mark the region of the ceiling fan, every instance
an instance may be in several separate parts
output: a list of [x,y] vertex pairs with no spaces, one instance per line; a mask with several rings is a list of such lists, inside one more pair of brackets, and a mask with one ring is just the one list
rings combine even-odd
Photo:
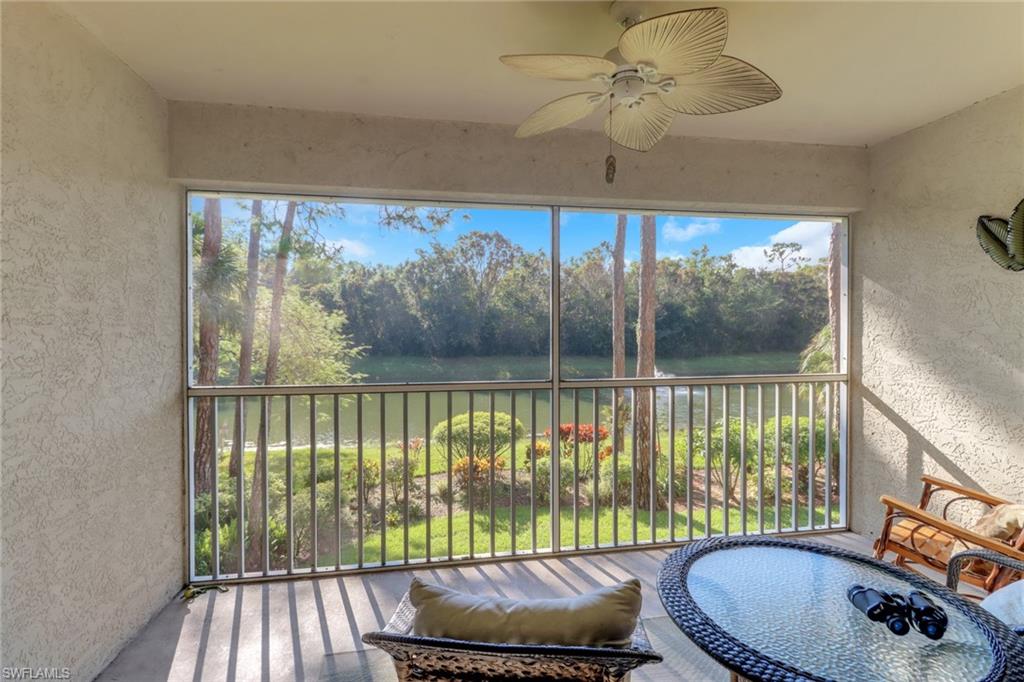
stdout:
[[628,28],[619,37],[618,46],[602,57],[571,54],[535,54],[505,55],[499,58],[506,65],[530,76],[567,81],[592,81],[596,87],[589,91],[567,95],[542,106],[527,118],[516,131],[516,137],[528,137],[566,126],[593,113],[607,100],[609,109],[603,126],[607,136],[618,145],[641,152],[649,151],[666,133],[677,113],[699,115],[731,112],[767,103],[781,97],[781,89],[771,78],[747,62],[722,54],[728,35],[727,10],[720,8],[700,8],[666,14],[640,21],[634,16],[623,16],[621,23]]

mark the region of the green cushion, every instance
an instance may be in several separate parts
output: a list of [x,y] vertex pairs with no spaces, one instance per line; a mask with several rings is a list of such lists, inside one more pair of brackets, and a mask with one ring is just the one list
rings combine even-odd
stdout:
[[605,647],[628,647],[642,605],[641,584],[636,579],[569,598],[517,600],[464,594],[441,586],[429,585],[414,577],[409,590],[411,603],[417,609],[412,629],[416,635],[494,643]]

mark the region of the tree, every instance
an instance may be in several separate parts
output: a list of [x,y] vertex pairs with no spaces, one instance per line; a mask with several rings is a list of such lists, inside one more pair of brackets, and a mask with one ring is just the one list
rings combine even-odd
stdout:
[[[641,251],[639,281],[639,308],[636,328],[637,342],[636,377],[653,377],[655,372],[655,364],[656,258],[656,224],[654,216],[644,214],[641,219]],[[643,389],[636,390],[634,425],[636,429],[637,451],[635,455],[638,491],[648,491],[650,484],[650,452],[655,439],[650,418],[652,404],[650,391]],[[647,499],[648,495],[642,495],[641,499]]]
[[840,234],[841,228],[840,223],[836,222],[832,226],[829,242],[829,249],[827,265],[827,279],[829,326],[831,337],[831,349],[832,371],[838,373],[840,369],[841,350],[840,345],[840,307],[841,291]]
[[[625,297],[625,247],[628,215],[620,213],[617,217],[616,233],[612,259],[613,280],[612,309],[612,378],[625,378],[625,316],[626,312]],[[621,389],[615,388],[614,393],[614,408],[617,412],[620,423],[625,423],[624,417],[626,405]],[[620,427],[617,431],[617,437],[614,447],[617,452],[622,450],[624,441],[624,429]]]
[[[262,222],[262,199],[254,199],[252,203],[247,254],[246,281],[243,299],[243,319],[238,360],[238,385],[250,385],[252,381],[252,356],[255,325],[255,313],[259,274]],[[236,410],[235,425],[235,433],[239,435],[233,440],[229,471],[230,476],[237,476],[244,445],[244,428],[241,411]]]
[[[281,318],[288,261],[292,248],[292,237],[297,202],[289,200],[281,229],[275,259],[272,286],[272,299],[268,325],[268,344],[264,380],[264,385],[272,385],[276,381],[280,349]],[[246,553],[255,568],[263,563],[263,545],[262,538],[264,530],[262,526],[263,500],[262,493],[266,451],[268,446],[266,434],[269,417],[269,399],[267,409],[261,413],[257,443],[257,451],[248,510],[249,547]]]
[[[196,277],[199,296],[199,320],[198,367],[196,378],[198,385],[212,385],[216,383],[218,366],[219,336],[219,310],[216,293],[219,288],[218,265],[221,259],[222,232],[220,199],[208,197],[204,199],[203,222],[203,234],[200,267]],[[194,457],[196,488],[199,493],[209,492],[211,488],[211,465],[216,465],[213,461],[216,434],[213,430],[213,414],[216,404],[214,398],[201,398],[197,401],[196,428],[196,440],[194,448]]]
[[785,271],[791,267],[795,267],[810,262],[808,258],[799,255],[802,250],[801,244],[794,242],[779,242],[764,250],[764,254],[769,263],[776,263],[779,271]]

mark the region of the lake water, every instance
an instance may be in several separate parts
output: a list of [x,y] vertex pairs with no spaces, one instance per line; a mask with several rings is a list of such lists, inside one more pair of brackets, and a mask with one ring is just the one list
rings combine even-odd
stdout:
[[[422,393],[408,393],[404,403],[402,394],[364,395],[362,399],[363,442],[381,442],[381,400],[383,396],[384,436],[388,442],[400,442],[403,437],[403,425],[407,420],[409,438],[423,437],[448,417],[447,393],[429,394],[429,422],[427,414],[428,396]],[[473,392],[473,411],[490,411],[492,396],[495,411],[511,413],[514,397],[516,417],[527,432],[540,434],[550,426],[550,391],[533,391]],[[699,427],[704,422],[705,398],[703,387],[694,387],[692,398],[687,387],[676,387],[676,429],[686,429],[688,400],[693,400],[693,423]],[[386,362],[378,360],[377,371],[389,367],[385,381],[436,381],[436,369],[429,364],[415,376],[413,371],[397,376],[395,372],[415,366],[415,358],[400,358]],[[294,396],[292,400],[292,436],[294,444],[307,444],[311,438],[309,396]],[[357,434],[357,408],[355,395],[339,397],[340,440],[345,445],[354,445]],[[315,438],[320,444],[333,442],[333,396],[319,396],[316,400]],[[748,359],[740,370],[733,369],[727,373],[780,373],[793,371],[794,356],[781,357],[772,354],[755,362]],[[285,441],[285,398],[271,399],[271,443]],[[235,399],[219,399],[218,404],[219,429],[223,438],[230,439],[233,426]],[[246,440],[251,443],[256,441],[259,419],[259,398],[249,398],[245,400]],[[579,422],[592,423],[594,419],[594,391],[579,390]],[[599,422],[610,427],[612,390],[602,390],[597,393]],[[657,390],[656,417],[661,426],[669,416],[670,388]],[[465,391],[453,391],[451,413],[456,416],[469,410],[470,394]],[[571,391],[563,391],[560,406],[562,423],[573,421],[574,400]],[[757,388],[749,385],[746,389],[746,413],[752,424],[757,418]],[[710,398],[712,419],[721,419],[724,387],[713,387]],[[452,361],[446,368],[452,374],[444,380],[466,380],[467,362]],[[766,419],[775,415],[774,387],[765,387],[762,398]],[[730,415],[740,416],[740,386],[729,387]],[[781,415],[790,415],[792,390],[788,385],[781,388]],[[798,398],[798,414],[806,416],[808,408],[806,395]],[[532,418],[532,401],[535,405],[536,423]],[[760,372],[750,371],[755,364]],[[631,393],[624,391],[628,402]]]

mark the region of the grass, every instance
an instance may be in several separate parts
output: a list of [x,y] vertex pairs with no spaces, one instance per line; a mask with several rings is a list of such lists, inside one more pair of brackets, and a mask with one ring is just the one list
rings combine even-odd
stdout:
[[[473,517],[473,555],[486,557],[491,553],[489,508],[482,504]],[[451,553],[455,557],[470,555],[469,511],[453,513]],[[431,558],[446,559],[449,553],[447,516],[436,516],[430,521]],[[518,552],[530,552],[533,546],[530,507],[521,505],[516,507],[516,547]],[[510,511],[506,505],[495,509],[495,553],[511,552]],[[409,560],[426,558],[427,520],[410,522],[408,529]],[[400,523],[387,529],[385,542],[388,563],[405,559],[404,549],[405,531]],[[540,507],[536,514],[536,546],[542,550],[551,547],[551,513],[548,507]],[[560,537],[563,550],[576,548],[572,507],[560,509]],[[598,511],[598,545],[607,546],[613,543],[613,511],[606,508]],[[363,560],[367,565],[381,562],[381,536],[377,530],[366,535],[363,546]],[[619,508],[617,522],[619,544],[627,545],[633,542],[633,524],[631,508]],[[593,509],[581,508],[578,512],[581,547],[593,546]],[[343,528],[342,565],[355,565],[358,561],[356,540],[353,528]],[[650,513],[639,510],[636,519],[636,537],[639,544],[651,542]],[[668,511],[660,511],[655,514],[655,530],[658,543],[669,541]],[[693,539],[705,538],[705,517],[703,508],[696,507],[693,519]],[[711,535],[722,534],[724,513],[720,506],[711,509]],[[676,540],[688,540],[686,512],[676,511]],[[318,565],[334,566],[336,554],[333,547],[320,549]],[[738,509],[730,508],[729,519],[730,534],[740,533],[742,517]],[[759,528],[756,510],[750,509],[747,514],[748,531],[757,532]],[[764,517],[766,533],[774,529],[774,510],[766,507]],[[824,508],[818,506],[815,510],[815,526],[822,526],[825,522]],[[798,525],[806,525],[808,509],[801,505],[798,509]],[[788,509],[783,508],[782,529],[791,528]],[[284,568],[284,556],[277,556],[272,562],[272,569]],[[223,547],[224,556],[231,557],[237,550],[232,547]],[[319,521],[333,530],[333,517]],[[296,567],[308,567],[309,563],[296,559]],[[833,509],[833,522],[838,523],[838,510]],[[296,554],[309,554],[300,547]]]

